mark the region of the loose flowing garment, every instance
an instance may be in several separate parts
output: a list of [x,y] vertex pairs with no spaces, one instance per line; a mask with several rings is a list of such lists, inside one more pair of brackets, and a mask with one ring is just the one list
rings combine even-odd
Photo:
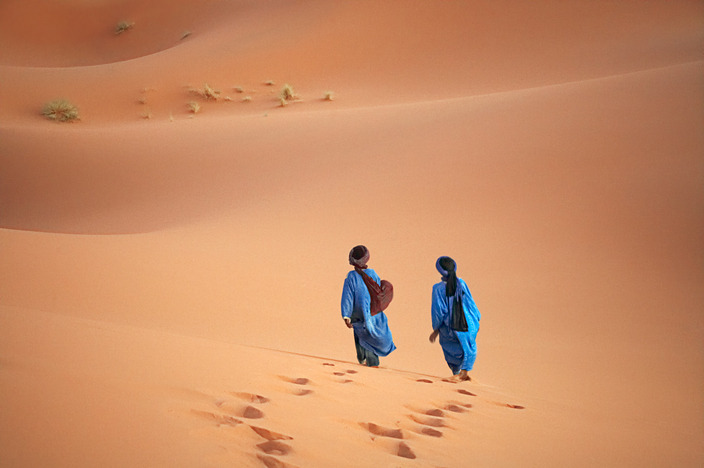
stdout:
[[[352,270],[348,274],[344,283],[341,304],[342,317],[349,317],[356,337],[362,347],[371,351],[379,356],[386,356],[397,348],[394,344],[386,315],[382,312],[372,316],[370,312],[370,304],[371,300],[369,292],[362,278],[356,271]],[[373,269],[366,269],[365,271],[375,282],[380,283],[380,278]]]
[[447,364],[455,375],[462,370],[470,371],[473,367],[477,353],[476,339],[479,328],[480,313],[464,280],[457,278],[457,293],[462,292],[465,315],[468,326],[468,332],[459,332],[452,330],[450,325],[452,306],[452,296],[446,298],[446,282],[437,283],[433,287],[431,316],[433,330],[439,330],[439,339]]

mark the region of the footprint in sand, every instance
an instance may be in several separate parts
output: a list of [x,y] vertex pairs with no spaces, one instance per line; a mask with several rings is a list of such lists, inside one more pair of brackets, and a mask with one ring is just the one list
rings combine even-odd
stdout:
[[261,437],[269,441],[286,440],[292,440],[293,437],[283,434],[272,431],[268,429],[256,426],[252,426],[248,426],[257,434]]
[[300,387],[304,387],[310,384],[311,380],[307,378],[303,377],[294,378],[281,376],[281,378],[286,381],[294,385],[299,386],[294,389],[292,393],[297,396],[304,396],[313,393],[313,390],[306,388],[297,388]]
[[398,448],[397,456],[410,459],[415,459],[416,457],[415,453],[414,453],[408,445],[404,442],[400,442]]
[[231,392],[231,394],[245,401],[258,404],[262,404],[270,402],[269,398],[268,398],[261,395],[243,392]]
[[398,439],[404,439],[404,435],[401,429],[395,429],[383,427],[378,425],[374,423],[359,423],[364,427],[372,434],[378,436],[393,438]]
[[270,455],[265,455],[259,454],[258,456],[259,460],[263,463],[266,468],[295,468],[295,466],[284,462]]
[[420,431],[420,433],[426,435],[439,438],[443,436],[443,433],[440,431],[430,427],[422,427]]
[[477,396],[477,395],[464,389],[458,389],[457,392],[464,395],[473,396],[473,397]]
[[278,440],[268,440],[256,445],[261,451],[268,455],[288,455],[292,451],[292,447],[285,443]]
[[424,383],[428,383],[432,384],[433,382],[432,380],[426,379],[417,379],[416,382]]
[[231,415],[219,414],[207,411],[196,410],[192,410],[193,413],[203,418],[208,420],[213,421],[219,426],[225,425],[235,427],[243,422]]
[[426,426],[435,427],[445,427],[445,423],[443,419],[435,417],[424,416],[412,415],[414,414],[408,416],[416,423]]
[[525,407],[523,406],[506,403],[505,406],[514,409],[525,409]]
[[460,406],[461,405],[453,404],[448,404],[443,408],[446,410],[455,413],[464,413],[466,410],[466,408],[470,408],[473,406],[470,404],[464,404]]

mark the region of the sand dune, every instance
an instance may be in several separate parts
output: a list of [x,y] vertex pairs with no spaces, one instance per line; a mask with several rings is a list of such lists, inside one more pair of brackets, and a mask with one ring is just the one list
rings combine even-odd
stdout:
[[[704,460],[703,244],[704,6],[699,2],[503,2],[154,1],[53,2],[34,0],[0,4],[0,356],[0,465],[18,466],[699,466]],[[398,349],[373,370],[355,364],[352,338],[339,317],[339,297],[351,245],[368,244],[373,268],[394,283],[396,296],[388,314]],[[439,348],[428,343],[431,286],[440,279],[432,266],[439,255],[453,255],[483,314],[473,382],[453,384]],[[39,114],[44,103],[61,96],[77,104],[82,118],[75,123],[50,123]],[[287,82],[299,96],[282,108],[278,94]],[[220,93],[213,101],[198,94],[207,83]],[[187,110],[191,100],[202,106],[196,115]],[[116,35],[119,21],[134,25]]]

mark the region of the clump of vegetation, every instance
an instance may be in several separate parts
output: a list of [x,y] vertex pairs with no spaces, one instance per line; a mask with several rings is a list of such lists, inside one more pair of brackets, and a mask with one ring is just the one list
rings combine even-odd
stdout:
[[79,119],[79,115],[78,108],[66,99],[56,99],[44,105],[42,113],[47,119],[59,122],[71,122]]
[[135,23],[134,22],[124,21],[125,20],[118,22],[118,23],[115,29],[115,34],[118,35],[129,30],[133,28]]
[[187,105],[189,112],[193,114],[200,112],[201,108],[201,107],[199,103],[194,101],[190,101]]
[[288,84],[285,84],[282,88],[279,94],[280,99],[283,101],[288,101],[293,100],[297,98],[297,96],[294,91],[292,86]]
[[192,34],[191,31],[184,31],[184,32],[181,37],[181,41],[182,40],[188,37]]
[[268,86],[272,86],[276,83],[272,80],[269,80],[264,83],[264,84]]
[[331,101],[334,100],[334,93],[330,91],[328,91],[324,94],[324,98],[323,99],[327,101]]
[[207,100],[218,100],[221,91],[215,89],[206,83],[201,89],[194,90],[194,92],[203,98]]

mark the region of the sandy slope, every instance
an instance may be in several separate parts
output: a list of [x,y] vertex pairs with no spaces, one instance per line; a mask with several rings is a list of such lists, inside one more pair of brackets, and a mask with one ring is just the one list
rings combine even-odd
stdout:
[[[7,1],[0,8],[0,196],[0,390],[1,394],[0,465],[18,466],[698,466],[704,460],[703,271],[703,11],[702,2],[438,2],[206,1],[197,8],[187,2],[33,2]],[[349,248],[361,241],[371,247],[373,267],[394,283],[397,295],[388,314],[398,349],[375,371],[354,365],[352,340],[339,318],[339,296]],[[430,288],[438,279],[432,264],[442,253],[454,256],[483,313],[475,382],[460,385],[442,381],[448,374],[439,349],[428,343]],[[78,103],[83,120],[73,124],[51,124],[37,115],[43,103],[60,95]],[[302,99],[281,109],[276,96],[283,82],[292,83]],[[220,100],[208,103],[188,91],[208,83],[222,91]],[[124,18],[135,22],[134,28],[116,37],[112,28]],[[204,111],[192,117],[185,108],[188,101],[199,100]],[[325,91],[335,91],[336,100],[323,101]]]

